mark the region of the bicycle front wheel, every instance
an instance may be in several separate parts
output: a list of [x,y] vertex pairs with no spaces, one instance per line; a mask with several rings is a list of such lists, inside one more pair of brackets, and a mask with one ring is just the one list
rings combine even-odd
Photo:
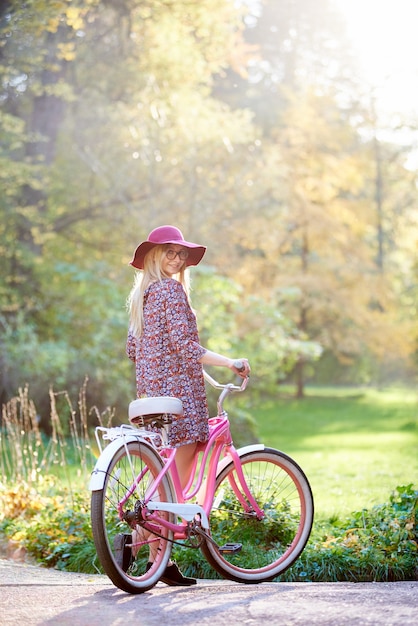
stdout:
[[[93,537],[100,562],[105,572],[116,586],[129,593],[136,594],[147,591],[156,584],[164,571],[171,553],[173,533],[161,525],[156,525],[155,535],[144,529],[141,511],[150,500],[165,502],[176,502],[172,485],[167,476],[163,477],[156,491],[150,496],[153,484],[163,467],[163,461],[156,451],[148,444],[139,439],[121,445],[115,453],[107,469],[103,489],[92,491],[91,504],[91,517]],[[173,522],[172,514],[160,512],[160,517]],[[151,552],[154,556],[153,565],[149,565]]]
[[258,451],[251,451],[240,457],[245,480],[251,493],[263,514],[261,519],[249,508],[243,496],[239,480],[232,461],[221,471],[216,481],[214,501],[210,517],[210,532],[214,543],[208,540],[201,547],[206,558],[213,568],[225,578],[244,583],[259,583],[272,580],[292,565],[302,552],[308,540],[312,528],[314,507],[311,489],[306,476],[296,462],[280,451],[268,448]]

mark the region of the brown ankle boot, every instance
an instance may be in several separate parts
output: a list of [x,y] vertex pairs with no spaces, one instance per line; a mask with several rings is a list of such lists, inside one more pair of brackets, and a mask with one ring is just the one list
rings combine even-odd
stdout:
[[[189,586],[194,585],[198,582],[196,579],[184,576],[181,572],[176,564],[172,563],[173,564],[167,566],[162,577],[159,579],[166,584],[170,586]],[[151,567],[152,563],[148,562],[146,568],[147,572]]]

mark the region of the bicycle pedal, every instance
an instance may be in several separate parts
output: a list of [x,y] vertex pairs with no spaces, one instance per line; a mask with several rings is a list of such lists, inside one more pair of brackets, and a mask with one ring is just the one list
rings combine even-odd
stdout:
[[219,552],[223,554],[234,554],[240,552],[242,548],[242,544],[238,543],[227,543],[219,547]]

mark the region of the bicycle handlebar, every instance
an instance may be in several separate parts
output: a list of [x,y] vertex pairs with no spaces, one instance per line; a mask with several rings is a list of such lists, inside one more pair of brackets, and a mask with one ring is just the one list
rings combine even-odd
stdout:
[[249,377],[245,377],[241,385],[235,385],[231,383],[223,384],[218,382],[203,369],[203,373],[205,380],[211,384],[214,388],[222,390],[228,390],[228,392],[241,392],[245,390],[248,383]]
[[243,372],[245,369],[245,365],[243,361],[241,360],[237,360],[234,362],[234,366],[239,372]]

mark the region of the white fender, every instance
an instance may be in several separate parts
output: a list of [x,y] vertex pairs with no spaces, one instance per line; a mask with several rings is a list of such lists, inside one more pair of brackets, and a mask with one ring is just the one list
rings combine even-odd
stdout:
[[[252,444],[243,447],[236,450],[237,453],[240,458],[250,452],[257,451],[261,451],[265,449],[265,444]],[[232,461],[232,457],[228,455],[219,461],[217,468],[216,476],[218,476],[228,464]]]
[[95,491],[103,489],[105,480],[111,460],[118,450],[131,442],[137,442],[141,437],[131,435],[116,438],[105,447],[97,461],[94,468],[90,479],[89,488],[91,491]]
[[209,529],[209,521],[205,511],[199,504],[177,503],[158,502],[154,501],[147,504],[149,511],[166,511],[171,512],[187,521],[192,521],[196,515],[200,515],[203,528],[207,530]]

